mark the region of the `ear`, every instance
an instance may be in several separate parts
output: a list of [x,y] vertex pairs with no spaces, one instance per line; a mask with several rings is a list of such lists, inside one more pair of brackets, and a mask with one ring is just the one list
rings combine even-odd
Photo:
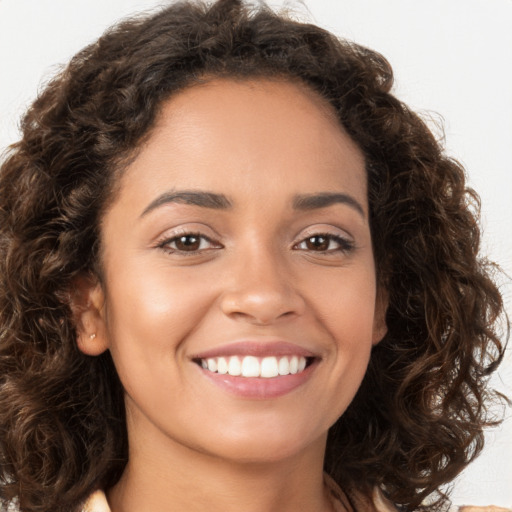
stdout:
[[95,356],[99,355],[109,348],[106,324],[105,319],[105,296],[101,285],[98,279],[89,275],[83,275],[76,278],[73,283],[70,295],[71,297],[71,307],[75,317],[77,336],[77,345],[80,351],[87,355]]
[[384,337],[387,333],[386,315],[389,301],[387,290],[380,286],[377,291],[373,327],[372,345],[377,345]]

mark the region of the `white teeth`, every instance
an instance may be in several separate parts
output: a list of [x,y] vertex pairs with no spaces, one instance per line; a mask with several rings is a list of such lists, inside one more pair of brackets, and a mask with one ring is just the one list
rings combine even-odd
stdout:
[[292,374],[296,374],[298,371],[299,362],[297,356],[293,356],[290,361],[290,373]]
[[290,366],[289,361],[287,357],[281,357],[278,364],[278,370],[280,375],[288,375],[290,372]]
[[228,365],[226,360],[224,357],[220,357],[219,359],[218,357],[217,368],[217,372],[220,374],[224,374],[228,373]]
[[234,376],[239,376],[242,372],[241,365],[240,361],[237,356],[232,356],[229,361],[228,370],[228,374]]
[[261,377],[268,378],[277,377],[275,376],[279,375],[278,364],[276,357],[264,357],[261,362]]
[[283,356],[279,358],[272,356],[260,358],[253,356],[231,356],[227,358],[223,357],[203,359],[199,362],[203,368],[215,373],[226,374],[233,376],[270,378],[300,373],[306,368],[307,361],[305,357],[301,356]]
[[242,364],[241,373],[243,377],[260,377],[260,366],[259,362],[257,358],[252,356],[247,356],[243,358]]

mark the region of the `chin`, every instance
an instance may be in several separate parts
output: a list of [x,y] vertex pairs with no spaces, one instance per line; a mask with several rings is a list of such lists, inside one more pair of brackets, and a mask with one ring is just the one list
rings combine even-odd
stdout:
[[295,457],[299,457],[311,449],[317,450],[320,444],[323,454],[327,437],[327,432],[315,435],[309,433],[294,431],[288,428],[284,429],[274,428],[270,432],[266,430],[260,431],[253,429],[243,432],[225,432],[222,437],[216,439],[215,452],[211,451],[222,458],[243,464],[256,464],[275,463]]

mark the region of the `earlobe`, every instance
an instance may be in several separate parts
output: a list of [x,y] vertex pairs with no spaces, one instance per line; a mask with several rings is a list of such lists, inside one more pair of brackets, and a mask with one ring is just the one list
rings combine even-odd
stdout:
[[375,347],[384,337],[387,333],[388,329],[387,330],[386,316],[388,304],[388,294],[385,289],[379,288],[376,299],[375,311],[373,329],[372,343]]
[[104,293],[100,283],[97,279],[90,276],[80,276],[74,280],[73,287],[71,291],[71,307],[75,317],[77,336],[77,345],[80,351],[87,355],[95,356],[99,355],[109,348],[104,309],[105,303]]

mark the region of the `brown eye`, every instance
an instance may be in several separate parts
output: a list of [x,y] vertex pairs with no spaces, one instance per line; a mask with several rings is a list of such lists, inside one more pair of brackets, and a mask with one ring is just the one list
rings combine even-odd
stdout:
[[191,251],[196,251],[200,248],[201,244],[201,237],[196,235],[183,235],[174,239],[174,245],[177,250],[186,252]]
[[294,247],[295,249],[331,254],[349,252],[354,249],[354,244],[352,241],[339,236],[328,234],[323,234],[319,233],[308,237],[304,239]]
[[186,233],[167,239],[159,244],[159,247],[173,254],[183,254],[187,253],[192,255],[195,253],[201,253],[207,250],[221,248],[220,244],[216,243],[204,235],[191,233]]
[[311,237],[310,237],[304,241],[305,245],[308,250],[317,251],[324,251],[328,250],[331,242],[330,238],[322,235],[316,235]]

